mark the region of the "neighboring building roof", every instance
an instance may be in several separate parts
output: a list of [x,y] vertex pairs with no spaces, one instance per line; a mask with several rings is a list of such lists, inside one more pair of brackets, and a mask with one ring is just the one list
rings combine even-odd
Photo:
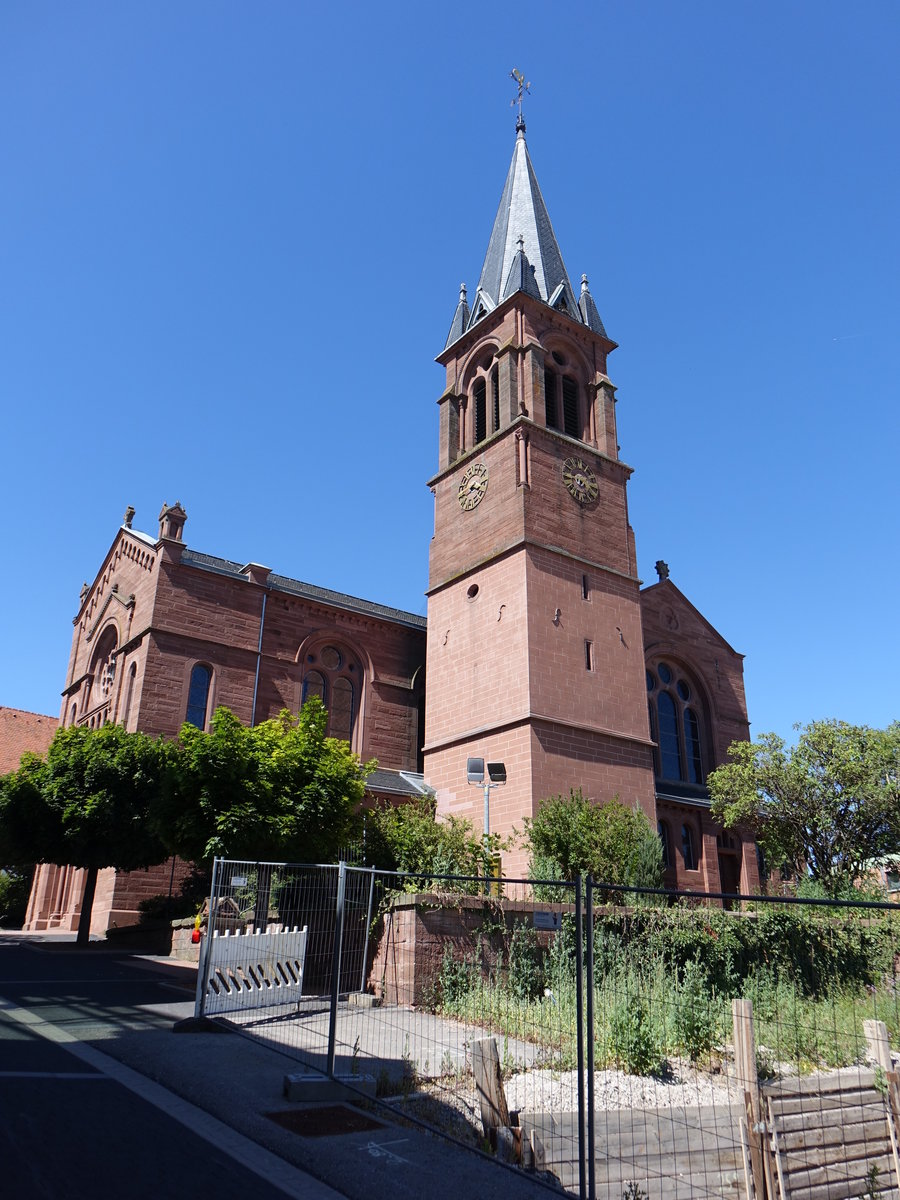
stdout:
[[58,718],[0,706],[0,775],[16,770],[19,766],[22,754],[29,751],[44,755],[58,726]]
[[445,349],[451,345],[484,316],[518,290],[565,312],[573,319],[607,337],[595,305],[589,294],[580,306],[572,287],[526,145],[524,122],[520,116],[512,159],[491,234],[476,293],[470,311],[463,294],[457,307]]
[[417,773],[378,768],[366,778],[366,789],[372,792],[411,796],[431,794],[432,789],[425,783],[424,775]]
[[[269,574],[267,586],[313,601],[420,629],[425,631],[428,622],[424,616],[373,602],[276,574]],[[181,563],[238,579],[247,579],[242,564],[205,554],[185,548],[181,558]]]

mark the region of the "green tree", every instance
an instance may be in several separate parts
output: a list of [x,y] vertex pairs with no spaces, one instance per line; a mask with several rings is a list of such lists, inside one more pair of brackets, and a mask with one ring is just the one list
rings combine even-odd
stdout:
[[4,778],[0,787],[0,860],[11,862],[55,862],[87,870],[78,931],[78,943],[87,943],[98,871],[109,866],[128,871],[157,864],[166,858],[166,849],[151,827],[150,810],[159,796],[168,756],[167,744],[109,723],[96,731],[77,725],[57,730],[44,761],[33,755],[25,756],[18,771]]
[[557,795],[541,801],[534,818],[525,820],[525,839],[529,850],[532,877],[573,879],[577,873],[592,874],[598,882],[626,886],[659,887],[662,880],[662,849],[658,838],[643,811],[623,806],[617,798],[603,804],[596,804],[585,798],[580,790],[571,790],[568,796]]
[[900,851],[900,723],[895,722],[884,731],[828,719],[801,727],[796,746],[787,748],[783,739],[769,732],[754,742],[734,742],[729,749],[730,761],[712,772],[708,780],[713,816],[728,828],[742,827],[752,832],[771,866],[790,869],[818,881],[829,895],[838,895],[864,876],[871,861]]
[[326,736],[327,712],[317,698],[308,701],[297,718],[285,710],[277,718],[247,728],[225,707],[215,710],[209,733],[185,723],[173,757],[164,799],[157,811],[158,829],[170,850],[194,862],[215,856],[251,860],[329,861],[351,832],[354,813],[364,794],[366,777],[376,764],[362,764],[346,743]]

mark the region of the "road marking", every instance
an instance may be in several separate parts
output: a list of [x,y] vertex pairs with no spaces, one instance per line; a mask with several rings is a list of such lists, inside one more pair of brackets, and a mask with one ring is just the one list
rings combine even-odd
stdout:
[[208,1113],[107,1055],[79,1041],[74,1035],[0,996],[0,1014],[15,1020],[46,1040],[64,1046],[74,1056],[161,1110],[193,1133],[210,1143],[221,1153],[228,1155],[294,1200],[346,1200],[345,1196],[290,1164]]

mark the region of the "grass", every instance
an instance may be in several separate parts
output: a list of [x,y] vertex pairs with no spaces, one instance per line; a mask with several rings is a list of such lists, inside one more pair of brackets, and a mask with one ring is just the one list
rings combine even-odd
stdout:
[[[725,945],[732,933],[719,913],[698,912],[674,923],[674,952],[654,925],[648,938],[629,938],[606,926],[595,940],[594,1052],[596,1069],[617,1068],[638,1076],[659,1073],[674,1058],[702,1067],[716,1066],[728,1052],[732,1038],[731,998],[741,995],[753,1001],[759,1062],[764,1074],[801,1073],[865,1062],[864,1020],[873,1017],[886,1021],[892,1045],[900,1045],[900,952],[895,951],[895,917],[878,927],[834,922],[831,930],[821,919],[805,943],[791,927],[791,956],[775,945],[757,962],[748,961],[746,948]],[[437,1012],[541,1048],[538,1064],[561,1070],[574,1069],[577,1059],[574,959],[563,931],[547,953],[513,932],[511,955],[493,953],[488,969],[478,968],[484,958],[476,941],[468,961],[446,955],[431,1005]],[[784,931],[784,921],[771,921],[769,932]],[[684,947],[694,956],[676,960]],[[740,951],[740,970],[733,968]]]

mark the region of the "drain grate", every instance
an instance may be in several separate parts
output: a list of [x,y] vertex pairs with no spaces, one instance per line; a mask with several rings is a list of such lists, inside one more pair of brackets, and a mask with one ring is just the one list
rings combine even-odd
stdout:
[[312,1108],[271,1112],[266,1114],[269,1119],[280,1126],[301,1136],[311,1137],[334,1136],[344,1134],[373,1131],[385,1128],[384,1124],[375,1120],[367,1114],[345,1105],[338,1104]]

